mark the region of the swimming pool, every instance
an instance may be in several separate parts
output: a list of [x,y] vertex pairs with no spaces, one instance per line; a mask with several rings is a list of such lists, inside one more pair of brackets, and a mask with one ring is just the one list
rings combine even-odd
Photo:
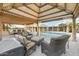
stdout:
[[66,32],[44,32],[42,33],[51,34],[66,34]]
[[50,31],[52,32],[42,32],[41,35],[50,35],[48,36],[53,35],[61,35],[66,34],[68,33],[64,32],[59,31],[61,32],[55,31],[57,32],[53,31]]

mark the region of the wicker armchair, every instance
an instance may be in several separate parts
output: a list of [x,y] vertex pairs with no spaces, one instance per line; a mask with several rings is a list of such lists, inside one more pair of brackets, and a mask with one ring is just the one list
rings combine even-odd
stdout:
[[36,50],[36,46],[35,42],[33,42],[29,40],[26,40],[28,39],[20,35],[16,35],[16,39],[24,46],[25,54],[25,55],[29,55],[33,53],[31,52],[34,52]]
[[66,43],[68,40],[70,36],[71,35],[63,35],[57,38],[52,38],[49,44],[48,44],[44,41],[42,41],[41,46],[41,52],[44,53],[49,56],[58,56],[62,54],[63,53],[65,53],[66,49],[65,51],[66,47],[65,49]]
[[25,55],[27,55],[27,56],[31,54],[36,50],[36,46],[35,42],[30,41],[25,38],[22,40],[24,40],[24,44],[25,50],[26,51]]

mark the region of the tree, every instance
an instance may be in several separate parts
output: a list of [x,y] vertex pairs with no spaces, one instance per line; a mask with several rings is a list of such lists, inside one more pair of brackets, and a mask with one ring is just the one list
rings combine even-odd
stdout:
[[66,26],[66,24],[62,23],[57,26]]

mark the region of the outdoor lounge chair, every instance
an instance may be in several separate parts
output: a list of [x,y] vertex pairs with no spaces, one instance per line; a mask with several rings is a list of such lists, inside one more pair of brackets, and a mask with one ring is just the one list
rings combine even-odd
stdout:
[[31,38],[31,41],[35,42],[37,46],[38,45],[39,46],[44,39],[42,36],[35,36]]
[[24,46],[25,51],[25,55],[29,55],[33,53],[36,49],[36,45],[35,42],[33,42],[29,40],[27,40],[27,38],[20,35],[16,35],[17,40]]
[[27,56],[31,54],[36,50],[36,46],[35,42],[30,41],[25,38],[22,40],[24,40],[24,44],[25,50],[26,51],[25,55],[27,55]]
[[61,36],[56,38],[52,38],[49,44],[46,43],[48,42],[42,41],[41,46],[41,52],[44,53],[49,56],[58,56],[62,54],[63,53],[65,53],[65,48],[66,50],[65,45],[66,47],[66,42],[67,42],[70,36],[71,35],[63,35]]
[[26,32],[22,32],[22,36],[26,37],[29,41],[33,36],[32,33]]
[[30,32],[28,35],[28,32],[24,33],[23,31],[22,35],[25,37],[27,37],[25,38],[31,41],[37,43],[35,44],[39,46],[44,39],[42,36],[33,36]]

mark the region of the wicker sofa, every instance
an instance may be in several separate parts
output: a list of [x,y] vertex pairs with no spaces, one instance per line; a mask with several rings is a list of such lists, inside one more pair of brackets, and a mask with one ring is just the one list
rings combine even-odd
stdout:
[[63,53],[65,53],[66,49],[65,51],[66,47],[65,49],[66,43],[68,40],[70,36],[71,35],[64,34],[66,35],[63,35],[59,37],[55,38],[51,38],[51,40],[49,44],[48,44],[44,41],[42,41],[41,46],[41,52],[44,53],[49,56],[58,56],[62,54]]
[[22,40],[24,40],[24,44],[25,50],[25,52],[26,50],[25,55],[27,55],[27,56],[31,54],[36,50],[36,46],[35,42],[30,41],[25,38]]
[[24,46],[25,54],[26,55],[28,56],[29,55],[33,53],[36,49],[36,43],[29,40],[27,40],[27,38],[20,35],[16,35],[16,39]]
[[22,36],[24,36],[27,40],[37,43],[35,44],[39,46],[44,39],[42,36],[37,36],[32,34],[34,33],[29,33],[31,32],[27,33],[29,32],[24,32],[23,31]]

